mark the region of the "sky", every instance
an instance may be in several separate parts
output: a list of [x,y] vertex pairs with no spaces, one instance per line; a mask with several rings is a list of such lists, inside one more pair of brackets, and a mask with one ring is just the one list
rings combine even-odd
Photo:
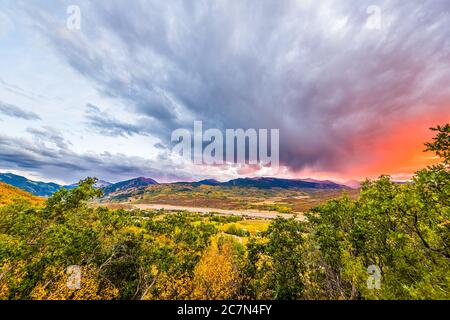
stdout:
[[[423,153],[423,143],[432,137],[429,127],[450,121],[450,2],[446,0],[375,1],[323,0],[228,0],[164,1],[148,0],[44,1],[2,0],[0,4],[0,172],[12,172],[36,180],[72,183],[89,175],[113,182],[140,176],[150,177],[163,182],[196,180],[206,178],[222,180],[246,176],[269,176],[347,180],[390,174],[396,179],[407,179],[416,170],[436,161],[432,154]],[[171,134],[177,128],[192,128],[195,120],[202,121],[205,128],[232,129],[280,129],[280,170],[274,172],[263,166],[243,164],[198,165],[182,160],[172,151]],[[79,8],[79,20],[74,10]]]

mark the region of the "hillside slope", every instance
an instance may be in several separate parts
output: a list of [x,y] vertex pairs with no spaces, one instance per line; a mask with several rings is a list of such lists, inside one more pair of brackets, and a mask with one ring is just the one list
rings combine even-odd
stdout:
[[24,200],[34,205],[41,205],[44,203],[44,199],[39,197],[34,196],[27,192],[15,187],[2,182],[0,182],[0,206],[7,205],[12,203],[18,200]]
[[33,181],[21,176],[9,173],[0,173],[0,181],[5,183],[16,187],[31,193],[36,196],[49,196],[60,189],[61,189],[61,186],[55,183],[48,183],[36,181]]
[[104,195],[108,195],[115,192],[122,192],[131,189],[133,189],[145,187],[151,185],[158,184],[158,182],[150,178],[139,177],[139,178],[132,179],[124,181],[119,182],[102,188]]

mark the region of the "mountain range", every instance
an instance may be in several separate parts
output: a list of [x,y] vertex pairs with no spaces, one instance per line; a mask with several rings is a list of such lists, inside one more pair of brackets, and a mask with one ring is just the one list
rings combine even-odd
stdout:
[[[176,184],[188,184],[194,186],[204,185],[228,187],[249,187],[261,189],[281,188],[282,189],[294,188],[309,189],[345,189],[358,188],[359,184],[356,180],[348,184],[341,184],[327,180],[303,179],[288,179],[265,177],[259,177],[257,178],[238,178],[223,182],[218,181],[214,179],[208,179],[195,182],[176,182]],[[54,183],[50,183],[37,181],[33,181],[21,176],[9,173],[0,173],[0,181],[27,191],[36,196],[49,196],[62,188],[71,189],[76,187],[77,183],[69,185],[61,185]],[[101,189],[105,195],[126,190],[144,188],[150,185],[159,184],[156,180],[149,178],[139,177],[133,179],[112,183],[102,180],[98,180],[95,187]]]
[[[26,191],[36,196],[46,197],[63,188],[68,189],[72,189],[77,187],[78,183],[67,185],[61,185],[54,183],[50,183],[30,180],[22,176],[10,173],[0,173],[0,181]],[[118,191],[122,191],[134,188],[138,188],[159,183],[154,180],[149,178],[140,177],[138,178],[132,179],[115,183],[108,182],[103,180],[98,180],[94,187],[101,189],[105,195]]]
[[31,193],[36,196],[49,196],[55,192],[61,189],[61,186],[55,183],[49,183],[37,181],[33,181],[21,176],[9,173],[0,173],[0,181],[5,183],[16,187]]
[[[102,180],[98,180],[94,186],[96,188],[100,189],[105,188],[112,185],[112,183]],[[63,186],[67,189],[72,189],[77,187],[78,185],[78,183],[75,183],[67,186]]]
[[105,196],[109,194],[114,192],[127,190],[137,188],[145,187],[149,185],[158,184],[158,182],[150,178],[139,177],[139,178],[132,179],[120,182],[113,184],[111,184],[103,188],[102,189],[103,192]]
[[262,189],[280,188],[284,189],[293,188],[324,189],[350,189],[347,186],[330,181],[327,180],[323,181],[311,179],[288,179],[265,177],[259,177],[255,178],[240,178],[222,182],[212,179],[198,181],[190,184],[196,186],[201,185],[205,185],[229,187],[250,187]]

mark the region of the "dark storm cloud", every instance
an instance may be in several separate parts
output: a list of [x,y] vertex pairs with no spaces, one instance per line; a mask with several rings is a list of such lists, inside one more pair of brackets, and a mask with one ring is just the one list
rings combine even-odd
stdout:
[[[192,119],[203,120],[206,127],[233,128],[280,128],[280,154],[282,163],[294,169],[309,167],[326,170],[338,170],[352,159],[359,157],[354,138],[372,137],[398,123],[423,114],[445,112],[450,100],[450,46],[450,3],[444,0],[412,1],[195,1],[101,1],[80,3],[82,14],[82,30],[75,32],[66,31],[60,14],[71,1],[53,8],[27,6],[31,21],[52,44],[58,53],[78,72],[96,83],[102,94],[122,100],[137,117],[149,117],[155,122],[145,130],[167,141],[172,130],[179,127],[192,127]],[[91,124],[111,134],[130,135],[142,132],[141,128],[124,124],[106,116],[102,118],[92,114]],[[367,9],[371,4],[381,7],[381,30],[368,30],[365,26],[368,16]]]
[[41,120],[40,115],[39,117],[36,113],[29,111],[27,111],[17,106],[0,101],[0,113],[7,116],[12,117],[28,120]]

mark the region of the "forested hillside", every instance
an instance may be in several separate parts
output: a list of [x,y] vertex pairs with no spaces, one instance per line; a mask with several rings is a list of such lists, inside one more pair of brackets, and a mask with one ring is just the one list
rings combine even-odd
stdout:
[[49,183],[37,181],[33,181],[21,176],[16,175],[11,173],[0,173],[0,181],[16,187],[28,192],[36,196],[49,196],[60,189],[61,189],[61,186],[55,183]]
[[[99,196],[101,191],[92,187],[96,180],[89,178],[80,182],[79,187],[71,190],[61,189],[49,198],[44,207],[37,207],[21,200],[0,208],[0,299],[297,299],[450,299],[450,124],[435,128],[436,138],[427,145],[427,150],[435,152],[443,162],[419,171],[410,183],[400,185],[392,182],[387,176],[363,183],[360,197],[355,200],[346,197],[328,202],[307,212],[308,221],[279,218],[267,223],[244,218],[157,211],[125,211],[89,206],[89,200]],[[68,266],[78,266],[81,272],[80,285],[72,287],[73,273]]]
[[20,189],[4,183],[0,182],[0,206],[7,205],[17,202],[25,201],[35,205],[40,205],[44,204],[44,199],[34,196],[27,192]]

